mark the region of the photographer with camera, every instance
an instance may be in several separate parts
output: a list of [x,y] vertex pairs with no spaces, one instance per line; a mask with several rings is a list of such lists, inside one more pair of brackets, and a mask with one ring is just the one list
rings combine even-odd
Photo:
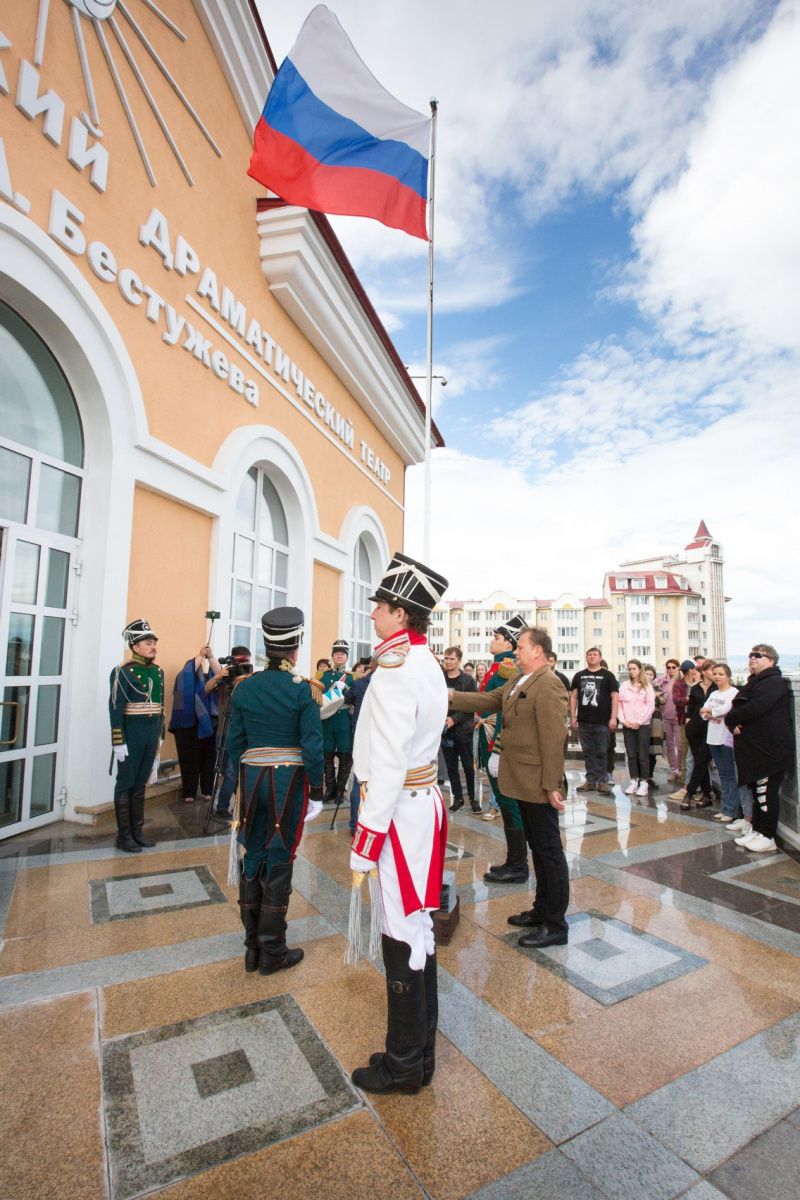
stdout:
[[218,694],[219,722],[217,732],[217,753],[212,793],[212,798],[220,776],[222,780],[212,814],[218,819],[226,822],[231,820],[230,802],[236,790],[238,781],[235,768],[229,759],[226,749],[227,730],[228,722],[226,718],[228,713],[231,694],[241,680],[252,674],[253,669],[249,647],[239,645],[233,647],[230,655],[219,660],[226,673],[220,685]]
[[217,690],[227,677],[228,672],[215,657],[209,644],[205,644],[195,656],[187,661],[176,677],[173,693],[173,708],[168,730],[174,734],[182,783],[183,799],[186,804],[194,803],[199,783],[203,800],[210,803],[213,784],[216,745],[215,736],[218,715]]

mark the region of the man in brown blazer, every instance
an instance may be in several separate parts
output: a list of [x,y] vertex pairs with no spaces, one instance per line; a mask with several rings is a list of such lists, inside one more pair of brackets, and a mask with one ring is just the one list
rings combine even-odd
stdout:
[[536,876],[536,891],[532,909],[510,917],[508,923],[530,929],[518,939],[521,946],[538,948],[568,943],[568,927],[565,916],[569,900],[569,874],[559,832],[558,815],[565,807],[561,789],[564,776],[564,738],[568,706],[567,692],[547,666],[552,647],[550,636],[543,629],[533,628],[521,632],[515,654],[520,673],[500,689],[482,693],[449,693],[449,705],[455,710],[482,713],[502,711],[502,746],[494,745],[500,761],[496,763],[498,784],[503,794],[518,800]]

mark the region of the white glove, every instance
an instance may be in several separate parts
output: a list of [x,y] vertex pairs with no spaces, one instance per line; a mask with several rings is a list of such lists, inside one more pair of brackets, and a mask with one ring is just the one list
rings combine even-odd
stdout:
[[305,819],[304,819],[306,823],[312,821],[318,817],[323,810],[323,805],[321,801],[309,799]]
[[370,860],[363,857],[354,851],[351,851],[350,862],[350,867],[351,871],[360,872],[358,873],[366,874],[376,868],[377,864]]
[[500,755],[494,751],[489,757],[487,766],[488,774],[494,778],[497,778],[499,770]]
[[126,744],[113,746],[113,752],[116,760],[119,764],[123,763],[128,756],[128,749]]

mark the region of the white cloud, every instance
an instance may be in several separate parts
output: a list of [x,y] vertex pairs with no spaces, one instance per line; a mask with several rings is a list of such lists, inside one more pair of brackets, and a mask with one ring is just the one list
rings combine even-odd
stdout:
[[658,194],[636,230],[642,281],[637,293],[641,303],[679,339],[697,329],[717,336],[727,333],[762,349],[800,348],[800,68],[800,12],[794,3],[783,6],[766,35],[718,80],[710,98],[706,118],[689,143],[687,169],[675,185]]

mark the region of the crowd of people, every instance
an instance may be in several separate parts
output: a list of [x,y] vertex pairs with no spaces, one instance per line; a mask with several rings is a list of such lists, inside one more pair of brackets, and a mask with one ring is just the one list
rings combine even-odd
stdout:
[[[749,678],[737,688],[727,663],[668,659],[663,674],[634,658],[621,685],[594,646],[571,681],[559,670],[549,634],[514,615],[492,632],[490,664],[462,664],[461,648],[449,647],[439,664],[426,645],[430,613],[448,586],[442,575],[397,553],[371,599],[377,646],[372,657],[348,669],[349,645],[339,638],[310,680],[296,670],[304,623],[300,609],[278,608],[262,616],[266,670],[250,673],[250,652],[241,645],[219,662],[207,644],[177,673],[169,728],[176,737],[184,802],[217,797],[217,814],[233,816],[229,881],[238,885],[246,970],[266,975],[301,963],[304,952],[285,943],[293,865],[306,823],[327,803],[342,804],[350,777],[351,954],[357,959],[361,925],[357,901],[367,877],[378,917],[387,986],[387,1042],[351,1078],[366,1092],[417,1092],[434,1073],[438,1006],[436,956],[431,913],[439,907],[447,833],[447,812],[440,785],[446,772],[450,781],[450,813],[465,807],[486,820],[502,817],[506,861],[489,866],[484,878],[491,883],[525,883],[533,863],[534,891],[530,907],[507,918],[523,947],[540,948],[568,943],[569,874],[558,822],[568,794],[565,771],[568,740],[578,737],[586,772],[578,791],[609,797],[619,726],[623,732],[631,801],[645,801],[653,787],[656,756],[665,754],[676,790],[670,796],[684,810],[713,804],[715,769],[720,805],[716,818],[747,851],[775,850],[780,786],[794,752],[790,694],[774,647],[758,643],[749,654]],[[119,849],[133,854],[155,844],[143,831],[144,792],[164,732],[165,678],[155,661],[158,638],[147,622],[137,619],[123,631],[132,657],[112,672],[110,704]],[[485,771],[491,794],[486,812],[475,786],[479,771]],[[235,792],[235,813],[226,808]]]

